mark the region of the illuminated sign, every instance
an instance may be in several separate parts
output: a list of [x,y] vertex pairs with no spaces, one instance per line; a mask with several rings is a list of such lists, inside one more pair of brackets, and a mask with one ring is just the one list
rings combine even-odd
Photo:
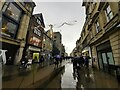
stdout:
[[39,46],[39,44],[41,41],[41,40],[35,37],[31,37],[30,39],[30,43],[36,46]]

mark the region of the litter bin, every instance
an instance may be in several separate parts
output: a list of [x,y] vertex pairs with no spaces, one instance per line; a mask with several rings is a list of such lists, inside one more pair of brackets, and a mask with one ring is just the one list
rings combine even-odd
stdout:
[[120,82],[120,66],[116,66],[116,74],[118,82]]

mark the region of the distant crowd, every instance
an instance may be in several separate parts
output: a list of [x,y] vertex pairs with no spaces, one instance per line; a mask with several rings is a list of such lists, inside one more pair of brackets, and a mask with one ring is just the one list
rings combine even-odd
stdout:
[[[82,55],[78,57],[76,54],[74,57],[72,57],[68,56],[70,57],[66,56],[68,57],[60,56],[59,54],[57,55],[56,55],[53,57],[48,58],[51,59],[47,61],[51,62],[48,64],[55,64],[55,67],[61,66],[62,65],[62,61],[65,60],[71,60],[73,64],[73,68],[79,68],[84,66],[89,67],[89,61],[90,57],[89,56],[85,56],[83,57]],[[45,59],[43,55],[41,55],[39,59],[36,57],[35,56],[33,60],[32,57],[28,59],[26,55],[23,59],[22,58],[20,62],[21,66],[26,67],[31,65],[32,64],[37,63],[41,66],[43,67],[44,65]]]

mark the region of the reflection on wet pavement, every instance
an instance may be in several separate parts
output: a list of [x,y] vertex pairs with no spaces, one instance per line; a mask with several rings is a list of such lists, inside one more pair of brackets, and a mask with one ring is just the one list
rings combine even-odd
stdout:
[[76,86],[77,79],[74,79],[73,76],[73,65],[68,63],[67,65],[66,63],[65,69],[65,73],[63,74],[61,80],[62,78],[61,82],[62,80],[61,84],[61,87],[64,88],[75,88]]
[[86,69],[88,68],[83,67],[80,69],[79,69],[78,73],[79,71],[79,75],[78,75],[74,73],[73,72],[73,67],[72,63],[67,63],[65,66],[65,70],[64,70],[50,82],[47,86],[47,88],[63,88],[61,89],[68,88],[120,88],[120,83],[118,83],[118,82],[114,76],[109,75],[109,74],[102,71],[96,70],[91,69],[93,68]]

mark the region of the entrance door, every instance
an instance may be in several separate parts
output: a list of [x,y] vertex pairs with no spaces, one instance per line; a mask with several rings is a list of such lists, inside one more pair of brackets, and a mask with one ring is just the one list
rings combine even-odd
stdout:
[[102,53],[102,57],[104,70],[105,71],[109,72],[108,71],[108,64],[107,57],[106,53]]
[[99,66],[102,71],[103,69],[103,63],[101,55],[101,52],[98,52]]
[[107,57],[109,65],[114,65],[114,62],[112,52],[107,52]]
[[103,65],[105,71],[112,73],[113,69],[114,63],[112,52],[104,52],[106,53],[102,53]]

